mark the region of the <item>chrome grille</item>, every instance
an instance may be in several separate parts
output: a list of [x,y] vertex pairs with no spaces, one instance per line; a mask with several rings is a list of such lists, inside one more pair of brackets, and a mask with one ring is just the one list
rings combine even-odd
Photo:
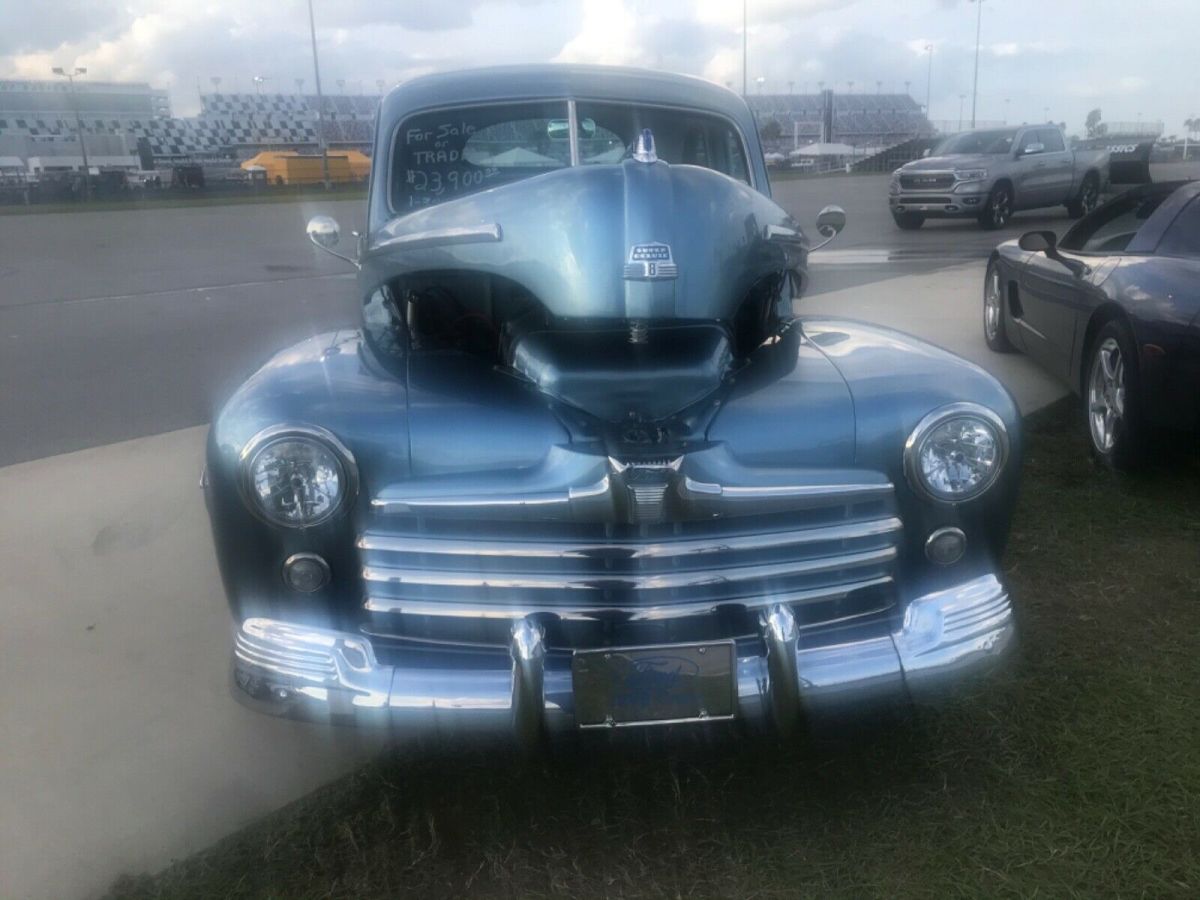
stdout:
[[954,175],[950,173],[939,173],[935,174],[920,174],[900,175],[900,181],[901,187],[906,190],[946,189],[954,184]]
[[686,620],[720,621],[723,633],[752,633],[761,607],[780,602],[793,604],[802,627],[881,612],[892,606],[892,577],[901,527],[889,492],[886,496],[835,502],[804,510],[647,524],[485,521],[423,516],[376,516],[358,538],[370,632],[376,635],[490,642],[506,638],[508,622],[527,615],[541,615],[550,622],[579,624],[576,634],[611,635],[611,625],[657,624],[676,629]]

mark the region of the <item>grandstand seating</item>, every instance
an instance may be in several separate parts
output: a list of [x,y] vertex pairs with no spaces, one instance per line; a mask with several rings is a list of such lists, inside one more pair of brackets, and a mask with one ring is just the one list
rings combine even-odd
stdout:
[[[145,138],[155,158],[206,157],[242,150],[242,155],[252,155],[248,150],[259,147],[314,148],[318,142],[318,128],[330,147],[370,149],[378,97],[350,95],[324,96],[324,127],[319,126],[317,98],[313,95],[271,94],[210,94],[201,96],[201,113],[195,118],[150,117],[146,116],[97,119],[82,115],[83,133],[125,135],[131,148]],[[58,109],[52,113],[0,114],[0,134],[42,138],[74,138],[77,128],[74,117]]]
[[[833,94],[833,133],[827,137],[829,141],[861,146],[889,146],[917,136],[933,134],[933,128],[914,99],[906,94]],[[761,126],[769,120],[778,121],[781,134],[778,143],[780,149],[791,146],[794,136],[804,143],[820,140],[823,103],[822,94],[778,94],[774,95],[753,95],[747,98]]]
[[[316,95],[216,93],[201,95],[201,112],[194,119],[147,115],[145,111],[104,118],[82,117],[84,133],[125,135],[131,148],[144,138],[156,158],[206,157],[234,153],[247,157],[261,148],[312,149],[318,144],[318,130],[329,147],[370,150],[378,97],[359,95],[324,95],[324,122],[319,122]],[[833,141],[861,146],[884,147],[933,132],[919,105],[907,94],[833,94]],[[785,94],[781,95],[754,95],[748,98],[761,126],[771,119],[779,123],[780,139],[768,142],[768,150],[790,150],[794,135],[804,144],[821,138],[823,94]],[[20,135],[39,138],[74,137],[77,128],[73,116],[59,105],[50,111],[16,116],[0,112],[0,135]]]

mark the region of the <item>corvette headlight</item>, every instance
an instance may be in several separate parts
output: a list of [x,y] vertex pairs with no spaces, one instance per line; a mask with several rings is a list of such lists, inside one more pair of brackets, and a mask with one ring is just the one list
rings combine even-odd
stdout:
[[986,179],[989,170],[983,169],[976,169],[974,170],[957,170],[953,173],[958,181],[969,181]]
[[274,524],[287,527],[304,528],[326,521],[345,507],[356,491],[357,472],[351,453],[331,434],[321,429],[306,427],[275,427],[259,433],[247,445],[242,455],[242,487],[246,502],[257,515]]
[[993,410],[973,403],[954,403],[936,410],[922,420],[907,440],[904,452],[905,469],[908,480],[915,490],[935,500],[954,502],[976,498],[982,494],[995,482],[1008,457],[1008,435],[1002,420]]

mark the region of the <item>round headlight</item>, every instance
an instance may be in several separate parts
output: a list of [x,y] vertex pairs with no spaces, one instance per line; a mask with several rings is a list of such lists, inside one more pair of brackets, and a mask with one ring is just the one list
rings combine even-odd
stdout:
[[909,481],[915,489],[936,500],[954,502],[978,497],[994,483],[1007,457],[1008,441],[1005,426],[997,414],[985,407],[970,403],[955,403],[935,411],[921,421],[907,441],[905,449],[905,468]]
[[337,514],[355,490],[353,461],[348,452],[333,436],[321,430],[307,429],[271,429],[253,438],[243,454],[245,496],[252,509],[267,521],[281,526],[301,528],[318,524]]

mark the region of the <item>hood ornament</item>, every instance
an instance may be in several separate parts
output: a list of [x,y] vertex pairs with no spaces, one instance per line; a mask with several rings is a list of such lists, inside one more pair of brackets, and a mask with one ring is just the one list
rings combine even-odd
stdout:
[[653,134],[649,128],[645,128],[641,132],[638,139],[633,156],[634,160],[644,163],[655,163],[658,159]]

